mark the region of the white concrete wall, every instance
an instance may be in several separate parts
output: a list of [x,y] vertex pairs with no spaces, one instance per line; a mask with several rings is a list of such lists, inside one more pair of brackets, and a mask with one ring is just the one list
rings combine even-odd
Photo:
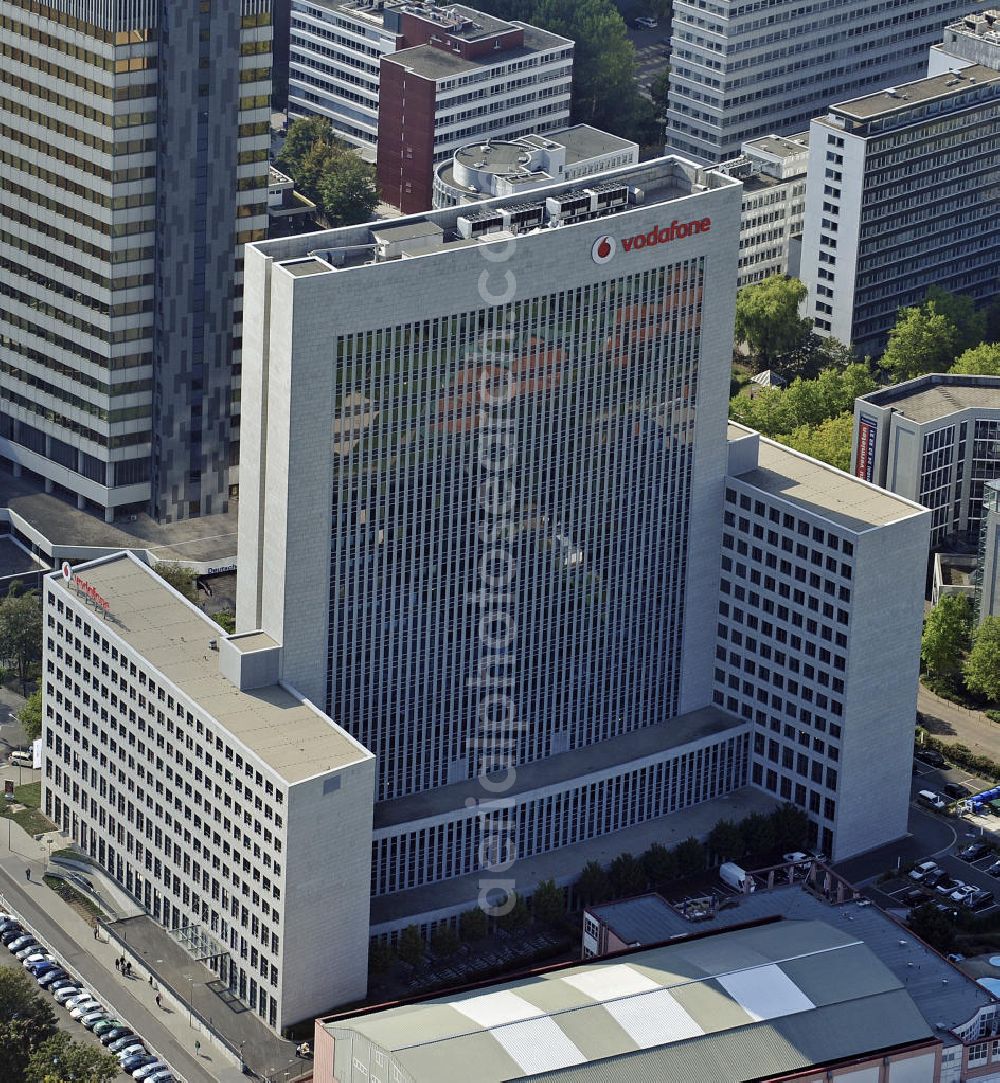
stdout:
[[883,528],[859,533],[856,541],[838,787],[834,858],[840,860],[888,842],[906,833],[911,779],[911,765],[930,516],[926,511]]

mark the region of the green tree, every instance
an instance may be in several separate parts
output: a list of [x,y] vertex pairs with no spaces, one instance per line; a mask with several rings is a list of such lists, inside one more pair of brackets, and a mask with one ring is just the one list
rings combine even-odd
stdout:
[[759,282],[745,286],[737,293],[735,332],[738,341],[746,344],[756,371],[778,367],[781,358],[791,355],[804,346],[812,332],[812,321],[799,316],[799,307],[807,294],[807,288],[802,282],[785,275],[772,275]]
[[539,883],[531,897],[531,907],[534,918],[541,924],[548,926],[558,926],[563,922],[566,916],[566,901],[564,891],[555,884],[554,880],[550,879]]
[[759,857],[772,852],[775,848],[776,838],[775,829],[770,817],[761,813],[752,813],[741,821],[739,826],[743,835],[747,852],[755,857]]
[[959,355],[950,371],[959,374],[1000,376],[1000,343],[984,343],[969,349]]
[[11,591],[0,602],[0,656],[17,667],[23,695],[27,693],[27,682],[32,668],[40,662],[42,650],[42,617],[40,597],[33,591],[22,594]]
[[118,1078],[121,1069],[117,1058],[96,1046],[87,1045],[74,1041],[66,1032],[58,1031],[42,1043],[32,1054],[27,1064],[23,1078],[25,1083],[110,1083]]
[[232,611],[226,610],[214,614],[212,618],[223,630],[227,634],[231,635],[235,633],[236,629],[236,616]]
[[32,742],[38,739],[42,733],[43,716],[42,693],[40,688],[29,696],[18,713],[18,718],[28,740]]
[[848,471],[850,467],[851,445],[853,434],[853,417],[849,414],[843,414],[837,417],[825,420],[816,425],[803,425],[797,427],[790,433],[775,437],[783,444],[844,471]]
[[464,912],[460,915],[459,922],[460,937],[465,942],[472,942],[484,939],[489,933],[489,921],[484,911],[477,907]]
[[677,867],[673,852],[661,843],[653,843],[641,858],[648,882],[652,884],[656,890],[661,891],[665,889],[666,885],[677,878]]
[[946,915],[935,909],[931,902],[918,907],[911,912],[907,920],[910,927],[914,933],[932,947],[943,953],[952,951],[955,944],[955,925]]
[[677,845],[673,851],[678,876],[682,878],[694,875],[704,871],[706,863],[705,846],[696,838],[690,837]]
[[985,310],[978,309],[973,299],[966,295],[950,293],[935,285],[928,288],[924,301],[933,301],[938,312],[950,320],[956,329],[955,353],[962,353],[985,341],[987,330],[987,315]]
[[425,945],[419,929],[416,925],[409,925],[400,933],[397,949],[398,956],[405,963],[414,967],[422,962],[425,952]]
[[721,861],[740,859],[743,855],[745,845],[742,831],[736,823],[728,819],[724,819],[717,822],[708,836],[707,845],[709,851]]
[[921,659],[928,673],[937,676],[951,676],[961,669],[963,660],[970,647],[974,615],[972,605],[968,597],[953,595],[943,595],[925,619],[921,641]]
[[619,855],[612,861],[608,871],[614,897],[629,897],[644,893],[648,887],[646,875],[641,862],[628,852]]
[[193,570],[177,563],[171,562],[159,562],[152,567],[154,571],[180,594],[192,601],[198,601],[197,576]]
[[318,206],[330,228],[369,222],[380,199],[375,178],[375,167],[348,150],[332,156],[325,172],[318,184]]
[[369,947],[369,972],[378,976],[388,971],[396,957],[396,953],[387,942],[379,940]]
[[657,114],[661,118],[665,117],[668,106],[669,83],[670,69],[666,68],[654,77],[650,85],[650,97]]
[[1000,617],[986,617],[973,632],[972,645],[964,665],[964,674],[966,686],[970,691],[984,696],[993,703],[1000,703]]
[[2,967],[0,971],[0,1079],[14,1081],[22,1079],[31,1054],[56,1032],[56,1018],[50,1005],[38,992],[22,969]]
[[435,953],[444,959],[448,959],[455,955],[460,945],[458,933],[449,925],[442,925],[435,932],[432,938],[431,945]]
[[298,172],[305,157],[316,143],[331,144],[334,139],[332,126],[328,118],[317,116],[300,118],[291,122],[280,152],[275,161],[277,168],[291,176],[298,182]]
[[531,916],[523,897],[517,893],[513,893],[513,906],[504,914],[497,917],[497,924],[506,931],[513,932],[523,928],[530,924]]
[[775,848],[783,852],[802,850],[809,838],[810,824],[808,816],[804,810],[786,802],[772,813],[771,817],[774,833]]
[[898,383],[923,374],[949,371],[958,350],[959,332],[952,320],[944,313],[938,310],[937,302],[930,300],[917,307],[904,308],[900,312],[895,325],[889,334],[888,343],[880,364]]
[[581,905],[585,906],[606,901],[611,897],[611,885],[607,873],[597,861],[590,861],[584,867],[575,885],[575,893]]

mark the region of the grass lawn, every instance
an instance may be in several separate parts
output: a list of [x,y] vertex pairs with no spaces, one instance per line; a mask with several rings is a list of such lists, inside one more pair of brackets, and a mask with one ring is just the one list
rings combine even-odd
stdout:
[[45,875],[42,881],[86,919],[90,924],[95,925],[100,918],[104,917],[103,911],[94,903],[84,895],[76,890],[60,877]]
[[0,816],[11,818],[32,836],[56,830],[56,826],[41,813],[39,808],[41,800],[41,782],[36,782],[14,787],[14,802],[26,806],[13,812],[9,804],[5,803],[0,808]]

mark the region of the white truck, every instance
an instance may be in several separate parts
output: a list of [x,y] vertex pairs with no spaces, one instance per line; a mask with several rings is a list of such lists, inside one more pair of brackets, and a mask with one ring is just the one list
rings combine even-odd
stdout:
[[720,878],[725,884],[742,893],[754,892],[756,884],[750,874],[733,862],[725,862],[720,866],[719,871]]

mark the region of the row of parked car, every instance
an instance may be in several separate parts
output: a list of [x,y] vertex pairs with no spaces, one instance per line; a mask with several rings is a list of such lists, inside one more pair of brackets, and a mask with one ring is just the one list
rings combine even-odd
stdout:
[[87,1029],[93,1032],[110,1052],[116,1055],[123,1070],[135,1079],[149,1083],[174,1083],[174,1077],[168,1065],[151,1053],[128,1025],[118,1019],[61,966],[56,958],[31,934],[27,932],[13,915],[0,912],[0,941],[47,992]]
[[[916,866],[909,874],[909,878],[921,887],[909,890],[901,899],[909,905],[918,905],[925,900],[925,891],[932,891],[942,899],[937,908],[944,910],[952,910],[955,904],[976,912],[988,909],[995,904],[994,893],[952,876],[931,859]],[[983,844],[971,844],[958,852],[956,856],[970,863],[977,861],[990,854],[990,848]],[[1000,878],[1000,859],[996,859],[984,871],[991,876]]]

